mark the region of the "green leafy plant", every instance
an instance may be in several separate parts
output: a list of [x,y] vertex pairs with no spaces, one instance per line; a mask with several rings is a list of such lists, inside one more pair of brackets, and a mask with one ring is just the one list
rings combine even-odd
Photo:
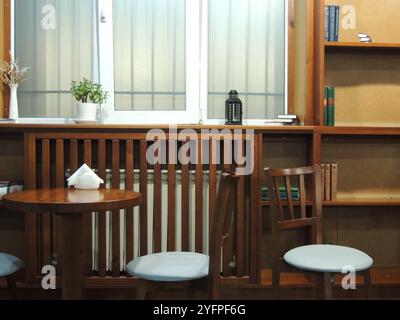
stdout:
[[79,82],[72,81],[71,91],[73,95],[78,102],[86,103],[90,103],[101,104],[105,103],[108,97],[108,92],[103,90],[102,85],[95,83],[91,81],[86,78]]

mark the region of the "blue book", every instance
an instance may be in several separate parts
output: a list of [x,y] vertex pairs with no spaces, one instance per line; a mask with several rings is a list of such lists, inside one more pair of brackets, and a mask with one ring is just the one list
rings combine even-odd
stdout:
[[325,6],[325,41],[329,42],[329,36],[330,30],[329,32],[330,21],[330,17],[329,6]]
[[335,40],[335,6],[329,6],[329,15],[330,19],[329,33],[329,40],[330,42],[334,42]]
[[337,42],[339,41],[339,36],[340,18],[340,6],[335,6],[335,30],[334,41]]

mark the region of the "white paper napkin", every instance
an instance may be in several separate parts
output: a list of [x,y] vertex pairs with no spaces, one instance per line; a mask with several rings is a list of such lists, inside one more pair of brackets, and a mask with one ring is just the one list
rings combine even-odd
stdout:
[[76,171],[69,179],[67,179],[69,187],[73,186],[77,189],[84,190],[95,190],[99,189],[100,185],[104,183],[104,181],[96,175],[90,167],[85,164],[82,167]]

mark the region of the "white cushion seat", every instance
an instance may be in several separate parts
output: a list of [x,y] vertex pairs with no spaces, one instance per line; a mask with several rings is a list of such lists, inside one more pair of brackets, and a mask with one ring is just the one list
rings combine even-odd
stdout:
[[127,273],[132,276],[145,280],[165,282],[173,282],[194,280],[203,278],[209,275],[209,256],[197,253],[185,252],[167,252],[165,253],[160,253],[143,256],[130,262],[127,266]]
[[344,268],[352,267],[356,271],[364,271],[369,269],[373,264],[373,259],[363,252],[356,249],[342,246],[328,245],[312,245],[295,248],[286,253],[283,259],[290,265],[303,270],[315,272],[334,273],[341,273]]
[[0,253],[0,278],[2,277],[6,277],[20,270],[23,266],[23,264],[21,260],[16,257],[4,253]]

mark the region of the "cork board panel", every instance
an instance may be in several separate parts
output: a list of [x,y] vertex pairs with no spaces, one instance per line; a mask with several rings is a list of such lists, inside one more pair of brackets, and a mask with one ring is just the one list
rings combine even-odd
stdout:
[[338,212],[340,213],[338,233],[338,243],[341,245],[354,247],[363,251],[370,255],[374,260],[374,266],[398,266],[400,263],[400,221],[398,209],[394,208],[337,208]]
[[326,56],[326,63],[325,82],[327,86],[336,86],[336,126],[389,126],[400,127],[400,54],[387,52],[368,52],[364,51],[362,54],[355,52],[342,52],[328,53]]
[[322,162],[329,163],[338,163],[338,198],[341,199],[381,199],[400,198],[400,142],[386,142],[383,137],[380,142],[360,142],[348,141],[348,143],[341,141],[334,141],[327,143],[323,143],[321,157],[322,155]]
[[[358,33],[366,33],[372,37],[373,42],[392,43],[400,43],[400,33],[398,29],[400,22],[400,1],[396,0],[327,0],[324,2],[328,5],[340,5],[341,7],[345,5],[352,5],[356,10],[356,28],[353,30],[344,30],[340,23],[339,41],[344,42],[358,42]],[[343,12],[340,17],[343,18]]]

